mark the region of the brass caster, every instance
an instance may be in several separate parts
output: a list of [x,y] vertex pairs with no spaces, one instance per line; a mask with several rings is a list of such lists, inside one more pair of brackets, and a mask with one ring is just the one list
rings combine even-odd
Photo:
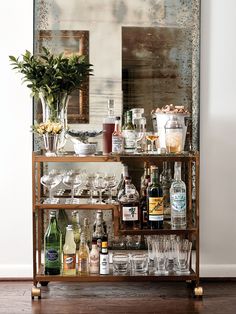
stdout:
[[38,299],[41,299],[41,289],[36,287],[35,285],[32,289],[31,294],[32,299],[34,299],[34,297],[38,297]]
[[200,286],[196,287],[194,289],[194,296],[197,297],[202,297],[203,295],[203,288]]

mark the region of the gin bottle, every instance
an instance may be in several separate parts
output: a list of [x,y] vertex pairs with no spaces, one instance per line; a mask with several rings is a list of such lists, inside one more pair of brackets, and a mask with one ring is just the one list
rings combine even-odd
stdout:
[[171,209],[171,225],[172,229],[186,229],[186,187],[185,183],[181,180],[181,162],[175,162],[175,165],[174,180],[171,185],[170,193]]

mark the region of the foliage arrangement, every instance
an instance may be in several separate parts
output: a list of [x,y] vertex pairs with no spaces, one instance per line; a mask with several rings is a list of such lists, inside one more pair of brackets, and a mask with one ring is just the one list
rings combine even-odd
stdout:
[[76,89],[81,89],[85,78],[91,75],[92,70],[91,67],[92,65],[88,63],[85,56],[73,55],[69,57],[64,57],[62,53],[58,55],[52,54],[49,49],[42,47],[42,53],[38,55],[31,54],[27,49],[22,57],[8,56],[15,71],[16,70],[23,75],[23,82],[27,82],[27,87],[32,90],[32,96],[39,96],[41,92],[52,103],[55,96],[61,93],[65,93],[69,94]]
[[47,122],[43,122],[39,124],[36,124],[32,126],[32,130],[33,132],[38,134],[41,135],[48,133],[49,134],[60,134],[62,132],[63,128],[62,124],[57,122],[53,122],[49,120]]

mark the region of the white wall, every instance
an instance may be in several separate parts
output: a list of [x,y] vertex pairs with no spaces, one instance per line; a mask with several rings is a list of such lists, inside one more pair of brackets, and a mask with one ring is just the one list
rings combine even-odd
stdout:
[[[236,134],[236,115],[235,92],[236,86],[235,67],[236,45],[235,33],[236,25],[235,15],[236,5],[236,0],[202,0],[202,7],[201,82],[201,275],[206,276],[236,276],[236,230],[235,225],[236,211],[234,203],[234,192],[236,172],[234,164],[234,157],[236,153],[234,134]],[[1,153],[0,157],[1,173],[0,178],[1,208],[0,231],[0,277],[23,277],[32,275],[31,266],[32,257],[31,216],[31,135],[29,131],[31,122],[31,101],[28,90],[21,86],[20,79],[9,67],[8,54],[20,55],[26,48],[32,51],[32,28],[33,24],[32,13],[32,0],[20,0],[13,3],[2,1],[0,5],[0,29],[2,41],[1,50],[1,121],[0,125],[1,137]]]
[[33,34],[33,0],[23,0],[21,1],[1,1],[0,6],[0,29],[1,47],[0,51],[1,101],[1,112],[0,135],[1,133],[0,176],[1,216],[0,223],[0,277],[8,277],[31,276],[32,272],[32,261],[31,212],[31,136],[30,130],[32,110],[32,101],[29,95],[27,88],[21,86],[21,79],[10,69],[8,57],[9,54],[18,55],[22,53],[25,49],[32,50]]

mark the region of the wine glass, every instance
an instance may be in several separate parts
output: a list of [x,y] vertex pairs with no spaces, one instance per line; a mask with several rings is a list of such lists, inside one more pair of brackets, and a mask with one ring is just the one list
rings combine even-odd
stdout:
[[62,181],[65,186],[70,189],[71,189],[71,198],[70,200],[66,200],[66,204],[67,203],[71,204],[78,203],[80,202],[78,200],[74,198],[75,193],[75,189],[82,185],[83,182],[81,174],[76,172],[69,172],[64,176]]
[[40,180],[41,184],[47,188],[49,192],[49,198],[48,198],[43,202],[46,203],[50,204],[54,204],[58,203],[59,199],[58,198],[54,198],[52,192],[53,188],[55,188],[61,181],[61,175],[49,173],[42,176]]
[[116,202],[112,200],[112,189],[116,187],[118,182],[116,179],[116,175],[113,173],[111,174],[105,174],[104,180],[105,179],[107,183],[107,188],[109,195],[107,202],[109,204],[113,204],[111,203]]
[[88,204],[93,204],[94,200],[93,202],[93,191],[94,185],[93,183],[96,177],[97,176],[93,173],[89,173],[91,174],[87,174],[85,180],[85,187],[89,190],[90,194],[90,196],[88,200]]
[[106,189],[107,185],[107,181],[105,179],[105,175],[102,173],[97,173],[95,178],[93,182],[94,186],[95,189],[98,190],[99,194],[99,200],[96,202],[99,204],[104,204],[102,198],[102,191],[104,191]]
[[146,134],[145,135],[147,140],[151,141],[151,148],[150,152],[151,154],[155,154],[157,152],[154,149],[154,143],[159,137],[157,132],[146,132]]

